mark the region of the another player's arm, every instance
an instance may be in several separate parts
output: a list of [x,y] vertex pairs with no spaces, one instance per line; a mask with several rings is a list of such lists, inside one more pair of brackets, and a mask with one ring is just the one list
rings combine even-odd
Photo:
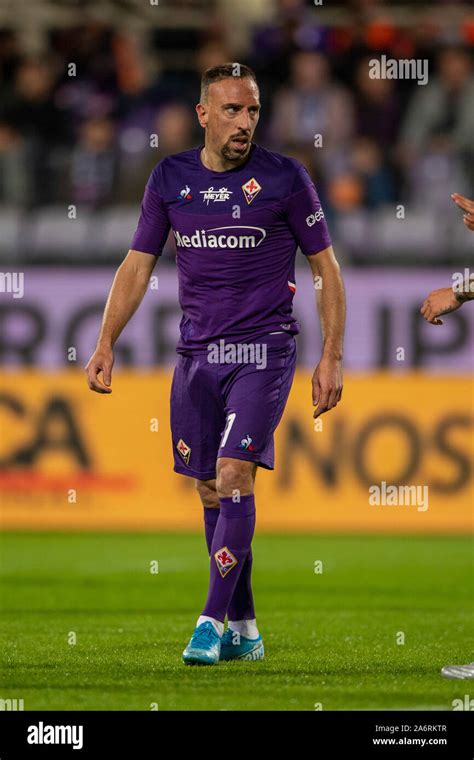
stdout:
[[[424,301],[420,310],[424,318],[432,324],[440,325],[444,322],[438,318],[442,315],[450,313],[460,308],[463,303],[470,300],[474,300],[474,279],[472,275],[464,284],[464,288],[456,290],[452,287],[448,287],[442,288],[432,291]],[[456,204],[466,212],[463,217],[463,221],[466,227],[474,232],[474,202],[457,193],[453,193],[451,197]]]
[[340,268],[331,245],[320,252],[307,256],[312,271],[315,287],[323,340],[323,349],[320,361],[313,375],[312,381],[313,403],[316,407],[313,416],[317,417],[334,407],[341,400],[343,386],[342,369],[343,344],[346,308],[345,293]]
[[[111,393],[111,377],[114,360],[113,347],[120,334],[137,309],[145,294],[156,260],[155,256],[135,250],[130,250],[117,271],[105,307],[102,325],[97,343],[96,349],[85,368],[90,389],[100,393]],[[103,383],[98,379],[99,372],[103,373]]]
[[466,227],[472,231],[474,231],[474,201],[466,198],[458,193],[453,193],[451,197],[458,207],[459,207],[466,212],[463,216],[463,221]]
[[447,287],[438,289],[431,292],[424,302],[420,310],[425,319],[432,324],[439,325],[444,323],[439,317],[442,315],[450,313],[458,309],[467,301],[474,300],[474,278],[466,280],[462,288],[457,290],[453,287]]

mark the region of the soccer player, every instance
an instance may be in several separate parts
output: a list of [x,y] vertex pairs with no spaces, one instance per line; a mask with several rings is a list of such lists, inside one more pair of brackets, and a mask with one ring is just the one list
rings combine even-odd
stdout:
[[[474,280],[472,276],[464,284],[464,288],[457,292],[451,287],[442,288],[431,292],[422,305],[421,312],[428,322],[438,325],[443,323],[439,317],[458,309],[465,301],[474,300]],[[443,667],[441,672],[444,677],[453,679],[470,680],[474,679],[474,662],[462,666],[452,665]],[[468,229],[474,232],[474,201],[468,199],[455,192],[451,197],[458,206],[466,212],[463,216],[463,222]]]
[[298,246],[309,261],[316,285],[323,339],[322,356],[311,380],[315,418],[336,406],[342,394],[342,356],[345,309],[344,287],[317,192],[305,168],[297,160],[266,150],[252,140],[260,112],[259,91],[254,72],[242,64],[224,64],[207,70],[202,77],[200,101],[195,110],[204,133],[204,146],[164,158],[152,172],[145,189],[139,222],[128,254],[118,270],[109,296],[97,347],[86,368],[90,389],[110,394],[114,342],[142,299],[154,266],[171,229],[176,243],[180,306],[183,312],[171,393],[171,429],[175,471],[194,478],[203,505],[205,534],[211,562],[208,596],[182,660],[187,664],[216,664],[219,660],[263,658],[265,648],[257,626],[251,585],[252,559],[251,545],[255,523],[254,485],[257,467],[274,469],[273,435],[283,413],[295,371],[295,336],[300,328],[291,311],[295,288],[295,259]]

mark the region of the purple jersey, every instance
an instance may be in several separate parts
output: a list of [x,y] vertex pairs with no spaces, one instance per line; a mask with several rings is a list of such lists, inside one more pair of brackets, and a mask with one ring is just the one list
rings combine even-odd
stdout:
[[204,167],[200,157],[202,147],[167,157],[155,167],[146,186],[138,225],[130,248],[159,256],[171,228],[176,243],[179,286],[179,300],[183,313],[180,325],[181,336],[177,348],[178,352],[206,351],[209,343],[224,339],[228,342],[247,342],[274,331],[299,333],[299,325],[291,313],[295,289],[295,257],[298,245],[305,256],[316,253],[332,245],[315,186],[303,165],[296,160],[265,149],[253,143],[246,163],[228,171],[216,172]]

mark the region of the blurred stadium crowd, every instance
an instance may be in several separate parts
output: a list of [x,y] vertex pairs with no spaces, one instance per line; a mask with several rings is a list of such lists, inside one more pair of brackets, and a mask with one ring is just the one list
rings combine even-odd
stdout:
[[[33,54],[14,25],[0,28],[0,261],[33,262],[61,261],[91,263],[121,260],[136,224],[139,202],[150,171],[162,157],[202,143],[202,133],[194,113],[202,70],[221,62],[239,60],[253,67],[259,78],[263,110],[256,140],[267,147],[295,156],[307,166],[318,187],[341,258],[353,264],[376,263],[450,263],[463,260],[470,242],[449,200],[452,191],[472,196],[474,184],[474,16],[469,17],[467,4],[445,2],[430,4],[443,9],[444,15],[402,16],[394,3],[365,1],[331,5],[342,10],[336,24],[325,8],[303,0],[273,0],[261,3],[266,13],[255,14],[236,44],[232,32],[232,18],[218,2],[174,2],[175,18],[183,7],[183,21],[168,28],[155,8],[157,24],[130,30],[109,20],[86,20],[80,25],[51,24]],[[383,54],[396,59],[428,59],[429,82],[424,87],[413,80],[371,79],[368,60]],[[199,7],[206,19],[205,25],[187,24],[184,10]],[[72,203],[79,209],[73,227],[63,210]],[[404,219],[396,215],[397,204],[404,205]],[[315,135],[322,134],[322,147],[314,147]],[[150,147],[151,135],[158,135],[158,147]],[[237,12],[245,13],[245,3],[239,3]]]

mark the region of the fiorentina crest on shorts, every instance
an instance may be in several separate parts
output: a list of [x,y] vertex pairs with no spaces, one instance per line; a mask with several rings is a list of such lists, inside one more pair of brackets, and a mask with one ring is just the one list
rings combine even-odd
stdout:
[[227,547],[223,547],[214,554],[217,566],[222,577],[224,578],[233,567],[237,564],[237,560]]
[[250,204],[262,188],[255,178],[253,178],[248,181],[242,185],[242,189],[245,197],[248,204]]
[[181,438],[176,445],[178,451],[186,465],[188,466],[191,452],[191,449]]

